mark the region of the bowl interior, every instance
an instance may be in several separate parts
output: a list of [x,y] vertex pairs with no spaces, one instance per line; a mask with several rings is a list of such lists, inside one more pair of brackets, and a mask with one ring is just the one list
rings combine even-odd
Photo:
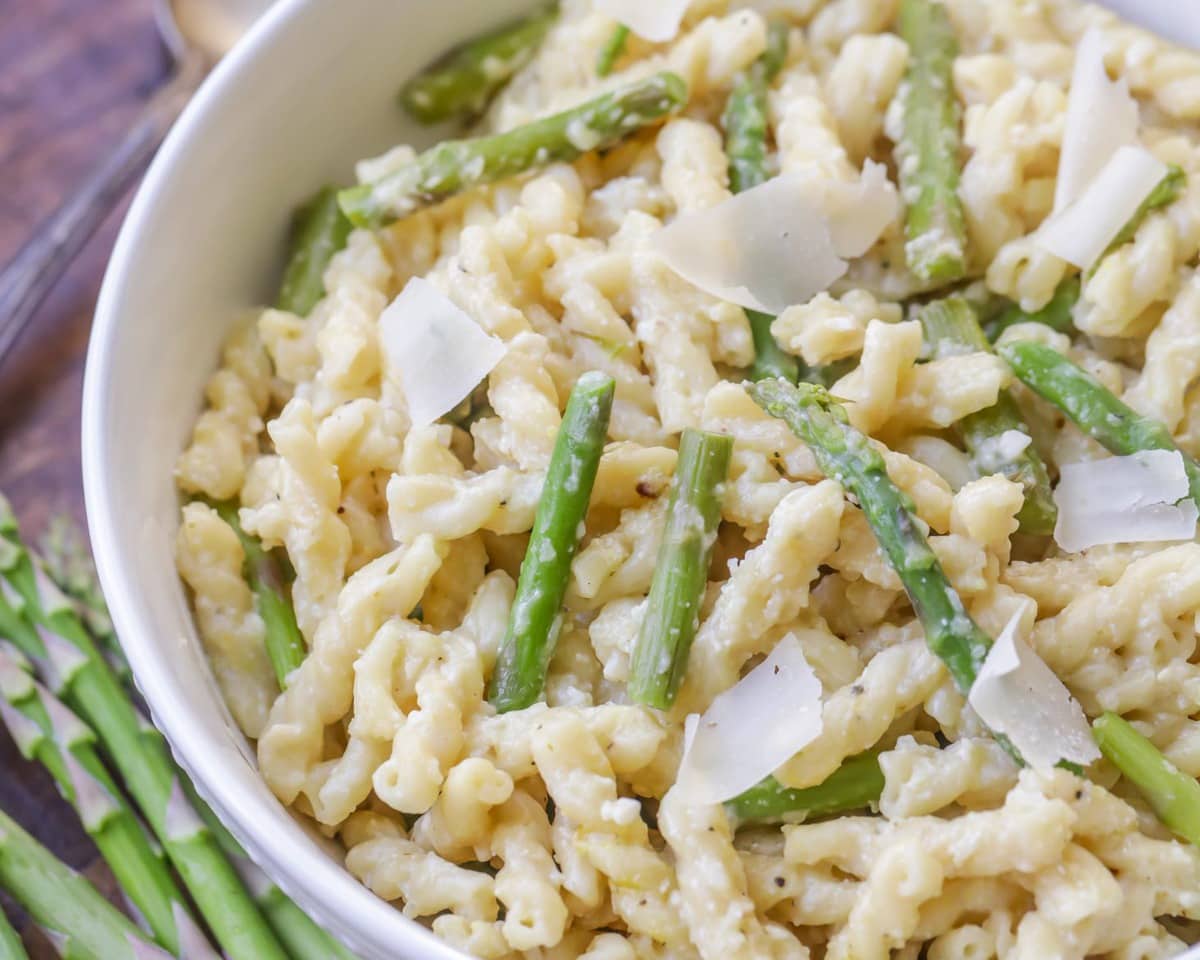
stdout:
[[201,405],[204,384],[215,368],[222,340],[242,310],[274,299],[291,209],[326,181],[350,182],[353,162],[399,142],[428,143],[434,135],[411,125],[396,105],[395,93],[405,78],[457,41],[501,22],[529,5],[529,0],[286,0],[276,6],[207,81],[161,149],[125,221],[102,288],[88,359],[83,411],[85,493],[99,571],[138,683],[177,757],[228,827],[282,888],[365,959],[459,956],[357,883],[330,853],[286,812],[257,776],[247,744],[232,724],[209,673],[172,558],[179,506],[171,472]]

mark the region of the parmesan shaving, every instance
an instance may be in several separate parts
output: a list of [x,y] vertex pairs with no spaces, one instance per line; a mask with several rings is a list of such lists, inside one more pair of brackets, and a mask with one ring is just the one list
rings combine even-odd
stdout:
[[791,632],[778,642],[770,656],[729,689],[716,697],[702,716],[690,715],[685,728],[685,749],[675,786],[695,805],[721,803],[736,796],[758,783],[818,736],[822,730],[821,683],[806,660],[799,639]]
[[1026,603],[1010,620],[993,645],[968,695],[968,702],[983,722],[992,730],[1007,737],[1028,764],[1038,770],[1050,770],[1062,760],[1086,766],[1100,757],[1084,712],[1049,666],[1017,635],[1019,625],[1028,607]]
[[775,314],[826,289],[847,271],[846,259],[864,254],[899,213],[898,196],[882,165],[868,162],[858,183],[816,182],[797,174],[782,175],[706,209],[680,216],[656,235],[655,248],[674,272],[710,294],[752,310]]
[[631,31],[647,41],[658,43],[672,40],[677,34],[691,0],[596,0],[595,9],[628,27]]
[[1077,49],[1067,108],[1053,210],[1057,213],[1076,201],[1120,147],[1136,145],[1139,123],[1138,107],[1123,78],[1115,82],[1109,79],[1104,62],[1105,42],[1103,34],[1093,27],[1084,35]]
[[505,353],[505,343],[484,332],[474,320],[425,279],[413,277],[380,317],[380,331],[388,373],[396,376],[408,406],[408,413],[414,428],[429,425],[461,403],[491,371]]
[[1121,146],[1075,201],[1046,220],[1036,234],[1038,244],[1051,253],[1082,269],[1088,269],[1098,260],[1121,229],[1134,215],[1141,204],[1167,173],[1167,167],[1142,146]]
[[1056,543],[1065,551],[1076,552],[1101,544],[1187,540],[1195,536],[1198,512],[1196,505],[1189,497],[1189,486],[1182,456],[1178,451],[1149,450],[1127,456],[1063,465],[1054,497],[1058,512],[1054,536]]

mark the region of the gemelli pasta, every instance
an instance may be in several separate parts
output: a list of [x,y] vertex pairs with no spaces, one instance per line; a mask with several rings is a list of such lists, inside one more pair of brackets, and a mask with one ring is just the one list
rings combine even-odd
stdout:
[[[241,319],[228,340],[175,477],[184,500],[176,556],[216,680],[273,793],[345,849],[345,866],[371,890],[469,956],[614,959],[1169,958],[1200,939],[1200,810],[1171,798],[1200,796],[1200,547],[1195,542],[1200,450],[1200,59],[1076,0],[811,0],[758,3],[692,0],[672,40],[648,40],[613,21],[604,2],[564,0],[554,16],[513,32],[490,73],[473,46],[406,89],[414,113],[473,116],[477,136],[361,162],[319,285]],[[749,673],[783,641],[797,644],[820,692],[799,730],[758,729]],[[752,764],[782,732],[791,746],[749,791],[724,792],[721,766],[697,767],[720,716],[738,718],[718,733]],[[1133,97],[1139,125],[1123,134],[1069,118],[1087,96]],[[1063,217],[1085,217],[1108,247],[1090,263],[1050,239]],[[1061,696],[1022,704],[1034,722],[1007,721],[986,703],[1021,704],[1029,669],[1050,670]],[[1102,176],[1120,184],[1133,216],[1108,228],[1085,188]],[[766,183],[788,202],[752,239],[739,224]],[[1090,149],[1097,167],[1073,197],[1058,182],[1062,155]],[[1056,497],[1059,470],[1086,460],[1097,496]],[[786,310],[762,311],[772,274],[791,270]],[[1098,545],[1072,553],[1055,538],[1071,523],[1095,533]],[[1162,494],[1127,476],[1153,450]],[[289,629],[305,649],[285,668],[275,646]],[[417,281],[430,314],[415,315],[398,295]],[[264,550],[279,563],[266,581],[243,568]],[[777,252],[791,230],[806,237],[799,261]],[[690,246],[659,242],[672,223],[691,231]],[[461,70],[477,91],[439,81],[436,70]],[[686,786],[699,777],[722,802],[697,801]],[[444,332],[467,322],[482,354]],[[405,327],[410,356],[396,356],[388,329]],[[1154,524],[1131,530],[1128,516],[1150,503]],[[412,421],[437,396],[437,422]],[[691,249],[720,253],[716,272]],[[1083,754],[1054,746],[1084,736]],[[454,373],[481,363],[481,382]]]

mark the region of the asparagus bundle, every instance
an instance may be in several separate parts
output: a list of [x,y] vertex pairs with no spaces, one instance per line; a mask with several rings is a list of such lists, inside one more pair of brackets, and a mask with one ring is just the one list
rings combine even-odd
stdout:
[[[0,810],[0,884],[18,900],[50,935],[60,956],[67,960],[166,960],[170,955],[145,938],[133,923],[107,902],[87,881],[60,862],[9,817]],[[18,944],[12,956],[24,956]],[[0,957],[4,956],[4,947],[0,947]]]
[[451,50],[408,82],[398,96],[403,107],[421,123],[431,124],[457,118],[468,118],[481,112],[495,93],[518,71],[530,61],[557,16],[557,4],[551,4]]
[[[822,388],[805,382],[794,386],[780,380],[767,380],[751,385],[750,394],[763,410],[784,422],[811,449],[821,470],[855,497],[887,558],[899,576],[921,624],[930,650],[944,663],[961,694],[967,696],[992,644],[991,638],[974,622],[945,574],[927,540],[910,498],[891,481],[883,459],[868,438],[850,424],[844,409]],[[1021,763],[1013,745],[1003,736],[994,736]]]
[[[355,960],[354,956],[317,925],[268,878],[248,857],[205,802],[197,795],[182,772],[177,771],[180,781],[191,802],[242,879],[272,928],[294,960]],[[82,599],[87,597],[87,609],[96,616],[96,622],[112,625],[94,567],[81,536],[69,526],[69,520],[60,520],[54,525],[54,553],[46,557],[45,567],[63,589]],[[143,735],[151,749],[164,752],[168,749],[161,735],[144,717],[140,717]],[[114,656],[129,671],[114,631]]]
[[19,937],[1,909],[0,911],[0,960],[28,960],[28,956]]
[[[1051,348],[1032,341],[1019,341],[1001,346],[997,351],[1009,364],[1016,376],[1034,392],[1060,409],[1082,430],[1114,454],[1127,455],[1144,450],[1179,450],[1166,426],[1159,421],[1141,415],[1126,405],[1090,374]],[[1180,450],[1188,479],[1191,496],[1200,506],[1200,464]]]
[[[786,61],[788,46],[788,24],[773,20],[769,27],[767,49],[735,82],[722,117],[731,189],[736,193],[752,188],[770,179],[767,164],[767,91]],[[796,358],[782,350],[771,333],[772,315],[747,309],[755,347],[755,360],[750,372],[751,379],[756,380],[772,377],[781,377],[795,383],[799,377],[799,364]]]
[[1017,324],[1028,323],[1041,323],[1060,333],[1071,334],[1075,332],[1072,311],[1080,296],[1082,283],[1078,276],[1073,276],[1060,283],[1050,301],[1040,310],[1029,312],[1022,310],[1017,303],[1005,303],[989,317],[984,327],[985,334],[988,341],[994,343],[1006,329]]
[[283,571],[278,560],[271,551],[265,550],[258,539],[247,534],[241,527],[236,506],[227,502],[213,504],[218,513],[236,532],[241,542],[245,558],[244,575],[255,597],[257,610],[265,627],[265,644],[281,689],[286,689],[288,678],[303,662],[307,654],[307,647],[298,625],[293,607],[288,596]]
[[166,750],[154,748],[145,738],[139,718],[123,688],[89,636],[72,605],[31,558],[22,541],[15,517],[7,501],[0,497],[0,570],[24,602],[24,613],[39,629],[10,639],[24,646],[23,653],[38,664],[53,690],[93,728],[125,784],[224,950],[235,960],[286,960],[286,955],[213,838],[187,802],[179,776]]
[[[968,415],[961,420],[960,429],[969,454],[972,469],[978,477],[998,473],[1022,485],[1025,492],[1025,502],[1018,516],[1021,531],[1032,534],[1050,534],[1053,530],[1057,512],[1053,500],[1049,478],[1045,465],[1031,443],[1014,454],[1007,453],[1000,438],[1008,432],[1030,433],[1010,392],[1003,389],[992,407]],[[919,309],[918,314],[932,358],[991,349],[970,305],[960,295],[929,303]]]
[[687,101],[687,86],[678,75],[663,71],[570,109],[499,134],[471,139],[444,141],[378,181],[342,190],[339,194],[340,206],[355,226],[377,227],[470,188],[499,180],[548,163],[572,160],[589,151],[610,146],[639,129],[681,108]]
[[572,390],[549,464],[510,615],[507,632],[501,645],[489,689],[489,699],[500,712],[522,709],[534,703],[541,696],[549,664],[561,625],[561,608],[573,560],[579,544],[607,432],[615,388],[614,379],[593,370],[581,376]]
[[1101,751],[1141,793],[1167,827],[1190,843],[1200,846],[1200,782],[1180,771],[1162,755],[1150,741],[1141,735],[1126,721],[1114,713],[1106,712],[1093,722],[1093,735]]
[[[0,718],[25,758],[39,761],[53,777],[61,794],[77,810],[82,824],[156,940],[176,956],[200,956],[185,947],[204,941],[167,867],[153,850],[140,825],[94,751],[95,733],[31,676],[32,666],[8,641],[0,643]],[[12,637],[15,625],[30,630],[7,600],[0,599],[0,632]]]
[[725,803],[725,810],[735,825],[761,824],[838,814],[870,806],[878,802],[884,786],[884,779],[877,752],[871,751],[849,758],[821,784],[799,789],[783,787],[774,777],[768,777],[752,788]]
[[625,24],[618,24],[613,30],[600,51],[597,59],[596,70],[598,76],[603,77],[611,73],[616,62],[623,54],[628,41],[630,30]]
[[909,48],[909,66],[898,93],[901,131],[895,145],[895,155],[906,212],[906,259],[909,270],[923,283],[946,284],[963,277],[966,269],[966,232],[963,211],[957,193],[960,176],[959,107],[954,93],[953,66],[958,47],[945,7],[935,0],[900,0],[898,32]]
[[631,700],[666,710],[674,702],[687,665],[688,654],[698,626],[700,606],[707,582],[709,562],[720,518],[721,503],[733,445],[732,437],[688,429],[682,433],[664,533],[657,559],[642,626],[631,657],[628,691]]

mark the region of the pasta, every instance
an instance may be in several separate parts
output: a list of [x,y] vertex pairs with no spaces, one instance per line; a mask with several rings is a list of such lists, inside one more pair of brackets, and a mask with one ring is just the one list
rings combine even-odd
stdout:
[[[531,160],[525,173],[477,182],[436,204],[437,184],[397,221],[359,225],[324,268],[322,295],[307,316],[265,308],[230,334],[174,479],[185,498],[175,555],[217,683],[272,792],[342,845],[348,871],[464,954],[497,960],[797,960],[1166,958],[1200,939],[1200,850],[1172,834],[1121,768],[1105,760],[1084,772],[1019,765],[1011,742],[993,737],[923,617],[922,598],[881,533],[878,507],[808,434],[768,410],[747,374],[772,350],[792,378],[823,386],[895,493],[908,546],[926,542],[960,618],[993,638],[1016,630],[1090,717],[1122,715],[1185,777],[1200,777],[1200,545],[1114,541],[1072,554],[1027,525],[1028,481],[985,457],[975,427],[1002,406],[1017,426],[981,443],[1035,453],[1050,469],[1109,456],[1095,431],[1078,426],[1010,361],[1010,347],[1035,344],[1077,364],[1130,409],[1163,425],[1158,447],[1200,454],[1200,138],[1200,59],[1074,0],[943,0],[960,51],[949,68],[962,119],[960,203],[967,253],[954,288],[918,277],[899,213],[880,226],[832,282],[769,316],[732,283],[685,279],[658,244],[661,230],[681,217],[726,209],[746,192],[730,171],[731,92],[761,68],[762,177],[784,176],[822,211],[825,233],[862,226],[850,213],[892,156],[922,50],[896,26],[904,0],[693,0],[674,40],[629,37],[609,77],[594,69],[613,22],[592,0],[565,0],[543,43],[487,108],[480,131],[502,133],[672,70],[687,88],[685,103],[590,150],[592,129],[568,129],[572,149]],[[1099,32],[1110,71],[1126,80],[1142,106],[1146,149],[1181,172],[1180,185],[1088,268],[1072,265],[1044,245],[1069,132],[1075,52],[1088,28]],[[765,825],[730,802],[695,802],[684,776],[711,712],[747,687],[760,663],[796,643],[820,691],[813,734],[773,768],[773,790],[819,788],[859,762],[873,765],[875,792],[844,811],[789,809]],[[433,423],[421,422],[412,373],[388,348],[397,295],[417,279],[500,348],[500,359]],[[699,529],[693,612],[676,688],[659,710],[634,693],[668,547]],[[308,655],[281,679],[267,654],[272,629],[242,571],[253,554],[215,506],[231,505],[248,540],[288,561],[283,585]],[[532,567],[560,569],[563,600],[549,622],[536,703],[499,709],[496,683],[530,617]],[[572,442],[575,389],[596,371],[612,381],[589,488],[579,470],[554,480]],[[685,430],[733,440],[709,518],[686,500],[696,470],[680,442]],[[989,336],[943,350],[921,311],[957,291]],[[564,491],[579,507],[565,559],[542,529],[547,504]],[[423,161],[406,146],[359,164],[359,179],[377,185]],[[910,184],[899,191],[901,211],[916,204]]]

